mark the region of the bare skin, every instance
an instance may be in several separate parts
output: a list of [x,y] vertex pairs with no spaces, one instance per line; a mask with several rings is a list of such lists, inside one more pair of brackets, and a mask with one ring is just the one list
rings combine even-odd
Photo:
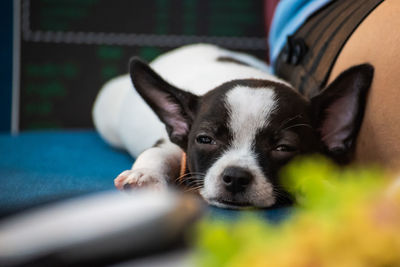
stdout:
[[341,72],[352,66],[367,62],[373,65],[375,69],[374,78],[368,98],[364,120],[359,135],[356,147],[355,156],[355,161],[361,163],[376,163],[390,169],[400,169],[400,48],[400,1],[396,0],[386,0],[375,9],[362,23],[348,40],[335,63],[328,82],[332,82]]

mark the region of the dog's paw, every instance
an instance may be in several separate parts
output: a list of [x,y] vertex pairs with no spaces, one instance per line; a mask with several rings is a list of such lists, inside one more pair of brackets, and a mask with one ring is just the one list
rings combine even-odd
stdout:
[[152,188],[158,190],[162,190],[167,188],[167,183],[165,177],[162,175],[153,171],[149,169],[139,169],[135,170],[128,170],[121,173],[114,181],[114,183],[117,189],[122,190],[137,188],[145,187]]

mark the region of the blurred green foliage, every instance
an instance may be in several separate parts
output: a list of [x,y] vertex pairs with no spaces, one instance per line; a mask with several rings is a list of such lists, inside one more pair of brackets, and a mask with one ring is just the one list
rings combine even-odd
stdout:
[[400,190],[397,186],[390,197],[386,192],[390,179],[386,173],[375,167],[361,167],[353,166],[344,168],[335,165],[327,159],[318,156],[309,158],[302,158],[295,160],[282,171],[281,179],[286,189],[294,195],[297,201],[293,216],[278,225],[244,214],[243,218],[237,221],[228,221],[204,220],[198,227],[195,246],[196,250],[194,260],[198,266],[270,266],[274,267],[345,266],[354,267],[377,266],[400,266]]

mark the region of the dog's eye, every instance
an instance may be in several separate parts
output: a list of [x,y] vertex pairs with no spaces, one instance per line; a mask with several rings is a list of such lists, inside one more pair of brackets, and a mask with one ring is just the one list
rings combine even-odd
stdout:
[[293,146],[284,144],[282,144],[277,146],[273,149],[276,151],[285,152],[293,152],[297,151],[297,148]]
[[198,137],[197,135],[196,141],[197,143],[202,144],[206,144],[215,145],[216,143],[212,138],[206,135],[199,135]]

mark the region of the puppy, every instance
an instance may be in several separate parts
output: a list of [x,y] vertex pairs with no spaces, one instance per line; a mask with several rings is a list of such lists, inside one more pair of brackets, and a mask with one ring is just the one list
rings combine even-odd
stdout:
[[[102,137],[112,146],[128,150],[136,159],[131,170],[124,171],[115,180],[116,188],[121,189],[149,186],[161,190],[178,180],[199,193],[211,205],[228,208],[257,207],[267,207],[289,203],[291,198],[281,187],[278,180],[278,171],[297,155],[313,153],[321,153],[341,163],[350,161],[356,137],[362,122],[367,93],[372,81],[373,67],[367,64],[353,67],[344,72],[316,96],[306,99],[286,82],[269,74],[268,66],[251,56],[222,49],[213,45],[197,44],[176,49],[159,57],[149,65],[136,58],[130,60],[129,74],[110,81],[101,90],[94,104],[93,115],[95,126]],[[181,167],[187,167],[185,175],[180,174]]]

